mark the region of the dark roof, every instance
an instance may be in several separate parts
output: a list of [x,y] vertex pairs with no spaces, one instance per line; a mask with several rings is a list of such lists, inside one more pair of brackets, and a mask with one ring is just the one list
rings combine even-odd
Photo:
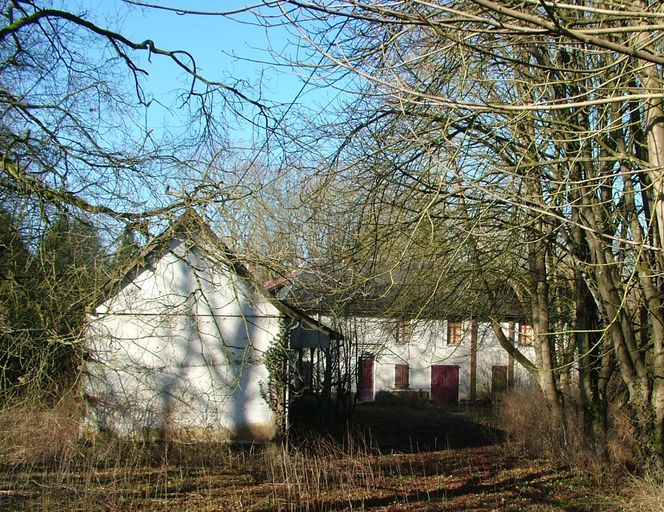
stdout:
[[494,283],[491,289],[463,278],[441,280],[437,273],[423,265],[418,268],[394,268],[385,272],[366,272],[358,265],[338,265],[334,268],[318,265],[299,271],[295,277],[288,279],[288,284],[280,283],[278,295],[281,299],[309,314],[319,314],[343,317],[355,316],[390,317],[397,319],[453,319],[478,318],[523,319],[527,317],[513,289],[505,283]]
[[213,231],[208,224],[192,209],[187,209],[178,219],[173,222],[160,234],[152,239],[141,251],[137,257],[132,259],[126,266],[119,270],[103,285],[93,306],[93,310],[97,306],[112,296],[135,279],[137,275],[149,268],[151,262],[160,259],[169,248],[169,244],[174,240],[186,240],[200,248],[210,248],[227,263],[234,272],[250,281],[257,291],[270,301],[282,314],[294,320],[302,322],[310,328],[323,331],[333,338],[340,339],[343,335],[312,318],[295,305],[287,303],[281,300],[259,282],[249,271],[237,255],[232,252]]

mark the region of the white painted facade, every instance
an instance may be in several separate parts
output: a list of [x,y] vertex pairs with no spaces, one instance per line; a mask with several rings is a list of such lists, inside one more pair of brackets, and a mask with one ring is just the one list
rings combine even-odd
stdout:
[[98,306],[91,316],[88,334],[90,358],[86,365],[85,393],[88,400],[87,426],[123,435],[154,430],[224,431],[231,435],[256,439],[274,436],[274,417],[261,392],[269,376],[261,357],[279,334],[283,313],[224,257],[215,249],[182,236],[174,238],[148,258],[147,263],[133,272],[112,296]]
[[[410,335],[399,341],[397,322],[393,319],[360,317],[344,320],[344,333],[347,338],[353,337],[357,339],[359,356],[370,356],[374,358],[373,387],[374,396],[381,391],[396,391],[396,375],[395,364],[408,365],[408,390],[431,392],[432,365],[458,366],[458,401],[471,399],[471,343],[472,321],[461,321],[461,339],[459,344],[448,343],[448,322],[444,320],[407,320]],[[529,373],[517,362],[511,361],[507,353],[500,345],[489,323],[477,322],[476,377],[476,397],[480,399],[491,396],[493,367],[502,367],[509,376],[510,385],[516,387],[528,385],[533,382]],[[534,361],[534,350],[532,346],[520,346],[519,333],[519,324],[504,322],[502,326],[505,336],[513,340],[516,347],[530,359]]]

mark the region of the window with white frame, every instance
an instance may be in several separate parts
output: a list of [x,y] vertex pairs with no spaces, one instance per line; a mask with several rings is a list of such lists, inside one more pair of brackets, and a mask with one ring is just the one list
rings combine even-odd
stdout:
[[534,336],[533,326],[531,324],[521,323],[519,326],[519,337],[518,342],[520,346],[532,346],[533,342]]

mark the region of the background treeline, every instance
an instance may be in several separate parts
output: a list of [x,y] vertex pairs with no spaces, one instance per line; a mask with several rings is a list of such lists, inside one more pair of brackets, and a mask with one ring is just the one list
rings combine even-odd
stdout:
[[34,226],[4,210],[0,214],[0,399],[5,400],[10,398],[57,399],[75,384],[81,367],[84,347],[82,336],[87,312],[91,303],[98,295],[100,287],[112,267],[121,264],[137,247],[130,233],[120,240],[117,254],[109,258],[95,226],[88,220],[64,212],[56,214],[45,224]]

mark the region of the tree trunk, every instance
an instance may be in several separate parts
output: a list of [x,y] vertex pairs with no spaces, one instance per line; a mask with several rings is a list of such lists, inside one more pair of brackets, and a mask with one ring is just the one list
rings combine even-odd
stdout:
[[558,418],[562,418],[562,410],[561,397],[557,385],[555,360],[553,350],[549,320],[549,302],[548,297],[549,289],[547,280],[543,247],[530,249],[531,273],[535,279],[531,309],[532,313],[535,351],[537,360],[539,385],[553,412]]
[[[655,224],[656,239],[653,245],[660,251],[655,251],[655,267],[661,272],[663,259],[661,251],[664,247],[664,111],[661,98],[653,97],[646,100],[646,132],[649,167],[648,172],[652,189],[652,201],[653,209],[651,222]],[[656,417],[655,432],[664,455],[664,330],[661,300],[661,282],[659,286],[649,286],[645,293],[651,322],[653,350],[652,357],[652,376],[654,380],[651,401]],[[651,63],[641,66],[641,82],[645,93],[661,92],[662,82],[659,76],[657,66]],[[638,43],[644,46],[648,43],[646,34],[641,31],[637,39]],[[649,3],[641,1],[640,5],[647,9]]]
[[477,354],[478,332],[478,324],[477,319],[473,319],[471,323],[471,337],[470,360],[470,401],[474,404],[477,400]]
[[607,419],[606,382],[602,377],[602,367],[605,359],[610,358],[610,354],[606,352],[605,347],[601,340],[598,310],[594,300],[583,278],[577,269],[575,280],[577,296],[575,307],[575,316],[574,327],[578,356],[579,387],[584,416],[584,428],[585,434],[591,446],[604,450],[607,431]]

